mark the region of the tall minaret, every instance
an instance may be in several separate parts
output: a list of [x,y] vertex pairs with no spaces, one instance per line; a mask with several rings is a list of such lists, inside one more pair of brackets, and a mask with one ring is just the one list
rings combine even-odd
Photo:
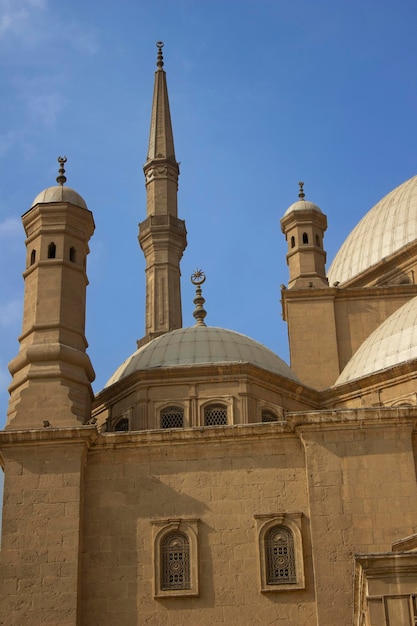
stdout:
[[158,50],[153,99],[148,154],[144,168],[147,196],[147,218],[139,224],[139,242],[146,258],[146,312],[145,337],[137,343],[142,345],[152,339],[169,331],[182,327],[182,317],[180,283],[180,260],[187,244],[185,222],[178,219],[177,200],[179,165],[176,161],[166,79],[162,52],[163,42],[157,42]]
[[20,429],[41,428],[46,424],[57,428],[80,426],[89,420],[92,395],[91,383],[94,379],[94,372],[86,350],[85,325],[86,287],[88,283],[86,272],[86,259],[89,251],[88,242],[94,231],[93,217],[84,200],[76,191],[64,185],[66,181],[64,169],[65,157],[59,157],[60,168],[57,180],[58,186],[50,187],[39,194],[22,218],[26,234],[26,268],[23,275],[25,282],[23,324],[19,352],[8,366],[13,378],[10,388],[10,399],[6,429]]

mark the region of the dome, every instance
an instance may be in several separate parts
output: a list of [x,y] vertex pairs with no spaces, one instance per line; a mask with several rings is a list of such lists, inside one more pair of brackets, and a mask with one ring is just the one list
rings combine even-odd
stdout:
[[61,185],[56,185],[58,186],[49,187],[38,194],[33,201],[31,207],[35,206],[37,204],[60,202],[66,202],[82,208],[87,209],[87,204],[80,194],[73,189],[69,187]]
[[132,354],[116,371],[106,384],[107,387],[137,371],[168,367],[213,364],[240,363],[250,363],[271,372],[292,380],[298,380],[296,376],[285,362],[263,345],[242,334],[220,328],[201,326],[195,326],[190,328],[174,330],[155,339]]
[[351,358],[338,378],[334,386],[339,385],[373,373],[417,358],[417,296],[401,307],[382,323],[363,343]]
[[342,245],[328,271],[329,285],[337,281],[342,283],[359,274],[400,249],[407,244],[417,239],[417,177],[416,175],[389,193],[372,208],[356,226]]
[[295,211],[303,211],[314,210],[322,214],[322,212],[319,206],[309,201],[303,200],[299,200],[292,204],[285,212],[283,217],[284,217]]

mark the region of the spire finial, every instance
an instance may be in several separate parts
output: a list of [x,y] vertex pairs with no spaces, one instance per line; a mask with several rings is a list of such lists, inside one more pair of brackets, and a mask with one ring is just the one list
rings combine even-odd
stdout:
[[67,157],[65,156],[63,157],[59,156],[57,160],[60,165],[59,170],[58,169],[59,174],[56,179],[57,183],[63,186],[67,179],[65,175],[65,172],[64,165],[67,161]]
[[298,196],[300,200],[304,200],[305,196],[304,191],[304,182],[302,181],[301,180],[298,184],[300,190]]
[[205,274],[201,269],[197,269],[191,276],[191,280],[192,284],[196,286],[196,296],[193,301],[196,306],[193,315],[197,321],[196,322],[196,326],[206,326],[205,322],[204,320],[207,314],[203,306],[205,302],[202,292],[201,285],[205,282],[206,278]]
[[164,42],[162,41],[158,41],[157,40],[156,45],[158,49],[157,61],[157,65],[158,69],[162,69],[164,65],[163,58],[162,48],[164,47]]

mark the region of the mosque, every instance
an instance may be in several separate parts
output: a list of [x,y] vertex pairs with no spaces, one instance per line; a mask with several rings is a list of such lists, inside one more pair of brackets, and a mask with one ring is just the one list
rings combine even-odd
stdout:
[[129,626],[150,625],[414,626],[417,622],[417,482],[416,478],[417,358],[417,176],[405,182],[376,204],[351,232],[326,272],[325,232],[328,218],[317,205],[306,199],[302,182],[298,200],[284,212],[280,225],[287,242],[288,285],[282,287],[282,312],[289,329],[290,365],[256,341],[234,331],[205,325],[204,272],[199,269],[192,277],[195,287],[195,326],[182,328],[180,262],[187,243],[186,223],[178,216],[177,197],[179,167],[175,154],[162,45],[159,41],[148,152],[144,167],[147,207],[139,228],[139,242],[146,260],[145,334],[134,353],[125,360],[95,397],[91,388],[95,373],[86,351],[85,318],[88,242],[94,230],[94,220],[83,197],[65,184],[65,159],[61,157],[57,185],[40,192],[22,218],[26,239],[24,311],[19,351],[9,366],[12,377],[7,425],[0,433],[0,456],[5,478],[0,574],[1,626]]

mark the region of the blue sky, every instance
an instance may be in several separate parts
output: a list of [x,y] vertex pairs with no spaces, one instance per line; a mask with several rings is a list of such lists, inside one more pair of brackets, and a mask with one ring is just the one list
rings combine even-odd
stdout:
[[95,215],[96,233],[90,243],[87,330],[89,352],[97,377],[94,389],[99,390],[144,334],[144,259],[137,242],[137,223],[145,218],[145,193],[142,167],[146,156],[157,41],[163,40],[177,159],[181,164],[178,216],[186,221],[189,242],[182,261],[184,327],[192,324],[194,290],[188,278],[198,266],[208,275],[204,288],[208,324],[233,329],[255,338],[288,360],[287,333],[280,309],[280,283],[287,283],[286,246],[278,220],[297,197],[299,180],[305,180],[306,198],[317,203],[329,217],[325,243],[329,262],[356,222],[387,192],[417,172],[416,132],[417,128],[417,7],[414,0],[291,0],[160,0],[156,2],[137,0],[70,0],[0,0],[0,359],[0,426],[4,423],[8,397],[8,361],[16,355],[21,324],[25,246],[20,218],[39,191],[56,183],[57,155],[67,155],[67,182],[82,195]]

